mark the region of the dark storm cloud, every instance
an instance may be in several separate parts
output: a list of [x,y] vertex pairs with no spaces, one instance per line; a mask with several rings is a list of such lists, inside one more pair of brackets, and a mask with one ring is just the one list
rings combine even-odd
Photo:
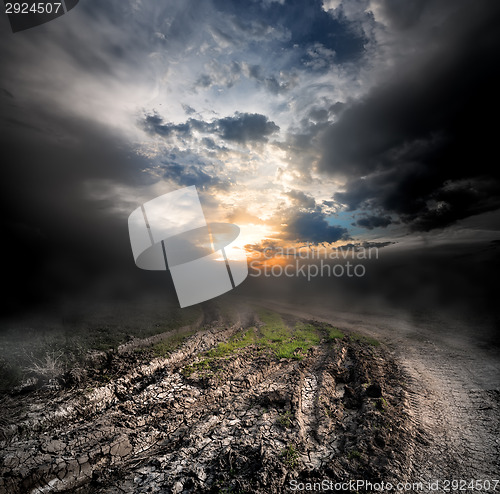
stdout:
[[391,224],[392,222],[391,218],[387,216],[378,216],[372,215],[361,218],[356,221],[356,225],[372,230],[380,227],[384,228]]
[[214,122],[216,130],[223,139],[240,143],[244,143],[248,141],[257,141],[266,142],[269,136],[278,131],[279,127],[273,122],[268,120],[266,116],[258,114],[241,113],[237,112],[233,117],[227,117],[219,119]]
[[338,192],[334,194],[335,200],[347,206],[349,210],[379,208],[389,211],[394,210],[403,215],[409,216],[418,214],[426,204],[426,199],[436,186],[429,171],[414,163],[401,167],[391,169],[359,178],[350,179],[347,183],[346,192]]
[[311,120],[315,122],[325,122],[328,118],[328,113],[327,109],[314,107],[309,111],[309,115],[308,115]]
[[[5,262],[2,275],[5,284],[9,285],[9,295],[3,300],[1,310],[19,310],[39,302],[47,303],[64,295],[79,293],[89,294],[99,284],[108,286],[112,293],[124,292],[149,275],[136,269],[131,255],[127,224],[128,210],[132,211],[138,205],[132,200],[126,205],[109,191],[107,196],[92,198],[92,181],[112,181],[118,184],[139,187],[148,183],[151,179],[139,170],[147,168],[149,164],[146,160],[131,153],[126,142],[108,130],[94,123],[78,122],[62,116],[45,116],[46,129],[35,131],[28,127],[7,126],[2,133],[2,153],[7,166],[3,171],[0,186],[0,206],[7,212],[2,219],[2,231],[9,239],[1,245],[1,255]],[[31,118],[39,110],[31,107],[26,114],[20,111],[18,118],[22,121]],[[117,213],[115,208],[124,207],[125,211]]]
[[[432,39],[421,38],[425,50],[417,51],[413,58],[400,61],[401,68],[392,79],[376,87],[365,98],[347,103],[337,119],[324,134],[321,141],[322,157],[319,164],[320,170],[347,178],[346,191],[335,194],[335,199],[348,205],[350,209],[375,207],[400,216],[412,229],[425,230],[446,226],[473,214],[498,208],[500,193],[500,173],[498,167],[492,167],[492,158],[497,155],[496,127],[490,124],[488,116],[500,113],[498,90],[500,83],[498,56],[500,52],[500,3],[481,2],[456,2],[435,34],[426,32]],[[384,11],[400,28],[411,27],[412,37],[418,35],[418,24],[426,7],[436,9],[435,16],[442,15],[443,3],[415,2],[413,10],[402,12],[395,2],[384,2]]]
[[288,240],[294,241],[316,243],[314,244],[325,242],[329,243],[349,239],[348,230],[339,226],[333,226],[328,223],[324,214],[318,209],[310,211],[296,211],[290,212],[286,218],[286,225],[284,228],[284,238]]
[[445,184],[430,195],[432,207],[427,207],[416,217],[411,217],[410,227],[417,231],[428,231],[434,228],[446,226],[464,218],[500,208],[500,181],[485,178],[471,179],[465,181],[450,182]]
[[[136,154],[135,148],[120,132],[129,124],[122,121],[124,113],[116,112],[116,103],[124,95],[124,87],[142,88],[155,77],[149,55],[165,48],[165,39],[155,33],[164,30],[169,34],[169,47],[172,51],[182,43],[182,35],[193,43],[193,13],[206,18],[202,4],[191,10],[187,2],[134,10],[133,2],[103,2],[87,1],[62,18],[15,35],[5,29],[7,20],[0,26],[1,90],[0,140],[3,162],[0,184],[0,204],[6,213],[2,219],[2,230],[8,237],[8,242],[1,242],[2,258],[6,261],[2,274],[4,283],[10,287],[8,297],[4,297],[0,310],[23,310],[30,305],[80,293],[108,296],[130,291],[136,294],[146,286],[157,285],[157,275],[136,269],[133,261],[127,227],[127,215],[139,205],[135,194],[127,195],[127,190],[140,190],[158,180],[148,173],[152,161]],[[153,127],[161,124],[153,119],[147,124]],[[183,130],[162,128],[165,133]],[[133,96],[125,103],[134,105]],[[104,293],[104,287],[110,287],[110,292]],[[115,188],[126,190],[122,195]]]
[[151,134],[156,134],[164,137],[168,137],[174,134],[178,134],[188,136],[191,131],[191,126],[189,122],[179,124],[165,123],[162,118],[162,117],[155,113],[151,115],[148,115],[144,118],[143,125],[144,130]]
[[397,213],[400,219],[415,231],[429,231],[435,228],[444,227],[469,216],[494,210],[500,207],[500,182],[490,175],[458,180],[446,180],[432,171],[416,163],[349,181],[345,192],[334,193],[335,200],[348,206],[348,210],[380,210]]
[[144,130],[150,134],[155,134],[164,137],[175,135],[182,137],[191,137],[193,130],[209,134],[214,134],[227,141],[233,141],[243,144],[249,142],[267,142],[269,136],[278,131],[279,127],[265,116],[260,114],[241,113],[237,112],[232,116],[216,119],[210,122],[206,122],[198,119],[192,119],[180,124],[174,124],[166,122],[156,113],[147,116],[143,119],[142,124]]

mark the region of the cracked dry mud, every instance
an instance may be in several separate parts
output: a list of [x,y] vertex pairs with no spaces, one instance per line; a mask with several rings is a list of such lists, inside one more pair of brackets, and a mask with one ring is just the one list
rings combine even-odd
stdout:
[[[484,451],[499,451],[495,436],[478,436],[471,424],[470,435],[461,436],[445,423],[463,420],[469,411],[454,407],[464,396],[453,397],[452,405],[445,405],[454,392],[469,393],[474,400],[474,392],[451,382],[448,396],[436,388],[426,403],[420,392],[442,384],[425,380],[432,374],[425,368],[402,369],[386,349],[347,337],[328,340],[320,323],[314,323],[323,340],[305,352],[302,359],[279,358],[267,349],[253,343],[218,357],[207,358],[208,351],[249,331],[259,332],[260,323],[252,313],[245,322],[230,326],[217,321],[196,333],[165,358],[146,359],[131,349],[106,356],[115,376],[109,384],[54,390],[42,390],[21,396],[4,397],[0,465],[0,494],[66,492],[89,493],[139,493],[240,492],[275,493],[288,491],[292,479],[303,482],[356,479],[398,481],[435,476],[437,468],[449,468],[442,472],[451,475],[457,471],[457,460],[447,441],[470,446],[479,461],[469,467],[492,477],[491,462],[480,464]],[[497,420],[498,397],[493,393],[489,402],[482,393],[475,395],[482,421]],[[289,309],[287,322],[290,327],[297,319]],[[439,419],[428,412],[439,406]],[[442,427],[449,431],[442,437]]]
[[[410,320],[400,314],[387,315],[333,312],[318,307],[300,308],[280,303],[270,303],[268,307],[301,317],[310,317],[314,313],[316,320],[336,324],[374,336],[387,343],[387,351],[392,354],[406,375],[407,384],[408,409],[413,427],[423,432],[409,449],[413,450],[409,467],[411,481],[427,482],[446,479],[471,480],[500,480],[500,359],[497,347],[480,342],[479,328],[467,327],[468,322],[463,322],[463,327],[428,316],[422,321]],[[496,484],[496,491],[500,490],[500,484]],[[493,483],[489,491],[493,493]]]

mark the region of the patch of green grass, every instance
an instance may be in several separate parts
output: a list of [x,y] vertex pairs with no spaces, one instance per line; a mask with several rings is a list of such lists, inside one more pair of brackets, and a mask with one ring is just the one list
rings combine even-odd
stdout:
[[355,341],[368,344],[376,347],[380,346],[380,342],[374,338],[363,335],[361,335],[357,333],[354,333],[349,336],[351,340],[351,341]]
[[312,324],[298,323],[295,326],[293,334],[295,340],[305,344],[311,346],[319,344],[321,338],[316,327]]
[[356,459],[360,459],[361,457],[361,453],[359,451],[355,450],[354,450],[349,453],[348,458],[350,460]]
[[226,356],[232,354],[239,349],[247,347],[255,343],[257,338],[255,332],[255,328],[251,327],[244,333],[240,333],[230,338],[228,342],[221,342],[213,349],[206,353],[209,357],[218,358]]
[[200,372],[209,371],[212,369],[212,365],[213,359],[205,359],[198,362],[188,365],[183,368],[181,372],[185,377],[189,377],[195,372]]
[[321,339],[321,338],[316,327],[311,324],[297,323],[292,331],[289,331],[287,340],[278,344],[275,349],[275,353],[278,358],[287,358],[302,359],[307,350],[313,346],[318,345]]
[[187,331],[180,333],[176,333],[168,336],[163,340],[153,346],[153,350],[155,355],[159,357],[165,357],[171,354],[175,350],[180,347],[183,342],[190,336],[196,333],[196,329],[191,331]]
[[385,410],[388,405],[387,401],[382,397],[380,398],[378,398],[375,403],[375,408],[380,411],[382,412],[385,411]]
[[285,343],[282,343],[274,349],[275,356],[279,359],[295,359],[299,360],[303,358],[302,353],[303,349],[299,346],[293,341]]
[[344,338],[344,333],[337,328],[335,327],[329,326],[326,328],[328,336],[328,339],[332,341],[336,339],[340,339]]
[[257,309],[258,315],[263,324],[259,329],[260,335],[258,342],[261,345],[272,350],[275,355],[278,359],[285,358],[302,359],[307,350],[313,346],[319,344],[321,338],[317,328],[314,325],[298,322],[292,330],[286,325],[279,314],[266,309]]
[[289,444],[286,448],[282,450],[280,455],[283,462],[287,467],[291,469],[295,469],[298,465],[300,456],[298,451],[293,444]]
[[283,413],[278,415],[277,422],[280,425],[284,428],[291,428],[293,424],[293,415],[290,411],[286,411]]
[[[279,314],[266,309],[257,309],[258,315],[263,324],[258,330],[253,327],[235,334],[226,342],[222,342],[212,349],[205,353],[206,360],[212,364],[216,361],[227,358],[240,350],[254,345],[262,350],[271,351],[278,359],[285,358],[301,359],[307,350],[320,342],[321,336],[317,328],[313,324],[297,323],[292,330],[286,325]],[[183,336],[175,335],[154,346],[157,354],[165,355],[182,342]],[[196,371],[201,372],[212,370],[198,362],[184,368],[183,373],[187,378]]]
[[289,330],[283,321],[280,315],[267,309],[258,309],[257,311],[259,318],[264,325],[260,327],[261,339],[263,343],[271,345],[284,342],[290,337]]
[[225,360],[240,349],[246,348],[257,341],[256,329],[252,327],[243,332],[240,332],[234,335],[226,342],[221,342],[214,348],[204,353],[205,359],[184,367],[182,372],[185,377],[189,377],[195,372],[206,374],[215,371],[220,370],[220,362]]

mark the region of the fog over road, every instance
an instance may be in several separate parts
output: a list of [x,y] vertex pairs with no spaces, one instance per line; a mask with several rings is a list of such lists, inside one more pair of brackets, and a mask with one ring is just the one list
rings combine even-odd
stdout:
[[473,328],[466,322],[440,320],[430,314],[411,319],[404,313],[383,314],[341,311],[322,306],[289,304],[282,302],[258,302],[279,312],[325,322],[378,339],[394,354],[408,375],[408,384],[411,412],[416,425],[423,430],[427,444],[421,448],[417,444],[414,454],[412,481],[428,481],[440,479],[489,480],[498,478],[500,462],[500,359],[498,347],[489,345],[485,336],[487,332],[478,327]]

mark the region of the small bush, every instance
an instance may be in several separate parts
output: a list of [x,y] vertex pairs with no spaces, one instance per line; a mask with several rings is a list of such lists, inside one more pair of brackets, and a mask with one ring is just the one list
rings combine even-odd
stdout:
[[53,351],[51,352],[47,352],[43,358],[36,358],[31,355],[30,358],[30,364],[26,367],[25,371],[33,375],[36,377],[45,381],[55,378],[63,374],[64,370],[63,353]]

